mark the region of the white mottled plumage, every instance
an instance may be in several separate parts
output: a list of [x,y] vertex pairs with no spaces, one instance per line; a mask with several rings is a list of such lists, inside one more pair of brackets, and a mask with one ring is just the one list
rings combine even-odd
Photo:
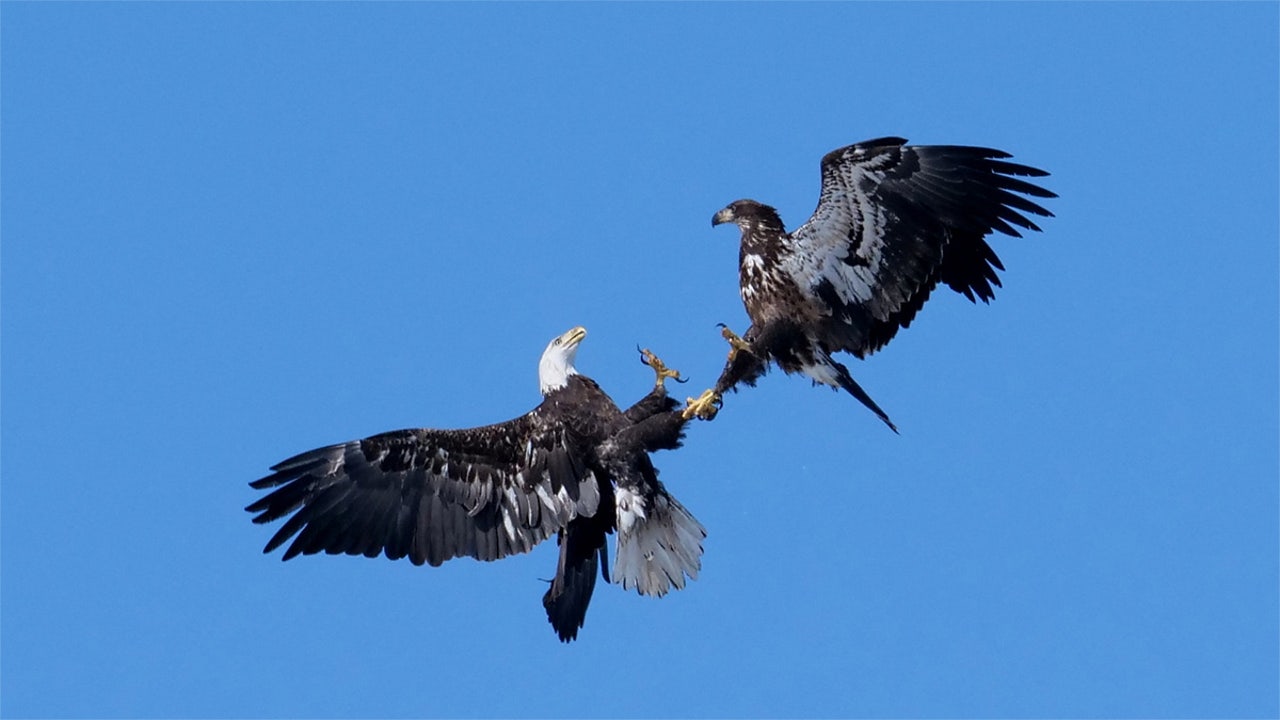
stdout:
[[753,200],[737,200],[714,214],[712,224],[733,222],[741,229],[740,293],[752,324],[742,338],[753,351],[732,353],[713,391],[719,395],[741,383],[752,384],[774,363],[789,373],[802,372],[818,382],[847,390],[893,429],[888,417],[831,355],[842,350],[862,359],[882,348],[900,329],[908,326],[939,282],[972,299],[992,299],[1002,265],[985,238],[994,231],[1019,237],[1018,229],[1040,230],[1027,216],[1052,216],[1029,198],[1052,198],[1056,195],[1020,178],[1046,176],[1044,171],[1006,161],[1007,153],[987,148],[959,146],[908,146],[902,138],[882,138],[837,149],[824,156],[821,163],[822,186],[816,210],[804,224],[789,234],[775,208]]

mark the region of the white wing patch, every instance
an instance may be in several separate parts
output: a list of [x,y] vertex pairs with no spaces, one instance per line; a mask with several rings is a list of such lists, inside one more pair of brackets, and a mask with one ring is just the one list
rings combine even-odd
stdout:
[[504,530],[506,531],[509,541],[514,544],[516,541],[516,532],[512,515],[516,512],[517,502],[515,487],[508,486],[505,493],[506,497],[506,503],[502,509],[502,518]]
[[[884,217],[877,211],[869,226],[864,222],[866,218],[854,218],[844,208],[847,204],[821,216],[816,216],[805,226],[811,230],[807,237],[814,240],[808,254],[813,259],[797,268],[801,275],[793,275],[801,286],[812,288],[824,280],[831,285],[844,303],[851,304],[865,303],[872,299],[883,259],[883,237]],[[870,200],[858,190],[852,190],[849,194],[854,195],[858,207],[870,207]],[[852,262],[848,261],[851,254],[856,255]]]
[[815,288],[825,281],[833,288],[840,300],[847,304],[865,304],[873,299],[885,257],[887,218],[885,211],[869,194],[885,180],[883,170],[895,162],[890,156],[881,155],[866,159],[862,151],[855,151],[846,159],[855,161],[824,174],[822,196],[813,216],[791,236],[799,240],[785,266],[800,287]]

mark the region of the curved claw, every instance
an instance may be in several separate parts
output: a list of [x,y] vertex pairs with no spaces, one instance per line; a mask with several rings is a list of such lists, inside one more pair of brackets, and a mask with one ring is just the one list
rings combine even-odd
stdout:
[[687,406],[682,412],[682,418],[688,420],[694,417],[708,421],[714,419],[722,406],[722,397],[713,390],[708,389],[697,398],[687,398]]
[[717,327],[721,328],[721,335],[730,344],[730,350],[728,355],[728,359],[731,363],[736,357],[739,352],[753,352],[751,344],[731,330],[728,326],[723,323],[717,323]]
[[637,349],[641,355],[641,362],[653,369],[656,375],[655,386],[662,387],[666,379],[671,379],[682,384],[688,380],[681,376],[678,370],[670,369],[653,353],[649,350],[640,348],[637,344]]

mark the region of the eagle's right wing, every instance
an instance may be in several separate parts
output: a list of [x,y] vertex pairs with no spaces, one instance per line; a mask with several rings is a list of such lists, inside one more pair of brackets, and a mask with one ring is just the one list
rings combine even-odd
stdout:
[[837,149],[822,158],[822,192],[813,216],[792,234],[792,252],[784,266],[799,285],[832,311],[827,329],[840,348],[861,357],[880,349],[902,327],[907,327],[939,280],[970,298],[990,299],[999,281],[995,270],[1004,268],[984,237],[994,230],[1019,237],[1018,229],[1040,230],[1026,215],[1051,216],[1045,209],[1025,197],[1052,198],[1054,193],[1018,178],[1047,176],[1047,172],[1007,161],[1008,153],[986,148],[958,146],[907,146],[902,138],[884,138]]
[[267,523],[292,514],[263,549],[269,553],[296,535],[282,559],[320,552],[410,559],[414,564],[437,564],[464,555],[487,561],[526,551],[566,526],[574,517],[595,515],[601,498],[596,477],[582,462],[582,449],[575,447],[569,431],[540,408],[506,423],[461,430],[407,429],[304,452],[273,467],[274,473],[250,484],[256,489],[277,488],[247,507],[255,523]]

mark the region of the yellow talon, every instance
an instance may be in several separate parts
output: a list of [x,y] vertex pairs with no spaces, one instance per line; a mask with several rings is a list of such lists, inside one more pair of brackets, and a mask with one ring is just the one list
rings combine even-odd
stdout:
[[670,378],[678,382],[685,382],[678,370],[668,368],[654,353],[647,349],[641,349],[642,362],[652,368],[656,374],[655,387],[663,387],[666,379]]
[[722,404],[721,396],[709,388],[697,399],[687,397],[687,406],[682,413],[682,417],[686,420],[696,417],[705,420],[711,420],[715,418]]
[[743,351],[748,352],[752,351],[751,344],[744,340],[725,325],[721,325],[721,333],[724,338],[730,345],[730,349],[728,359],[731,362],[735,359],[738,353]]

